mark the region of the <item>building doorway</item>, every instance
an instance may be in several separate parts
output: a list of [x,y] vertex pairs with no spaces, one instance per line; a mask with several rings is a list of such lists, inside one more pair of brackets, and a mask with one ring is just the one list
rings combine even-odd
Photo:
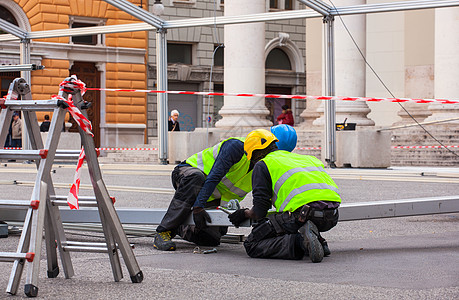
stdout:
[[[277,118],[282,112],[282,105],[288,105],[292,109],[291,103],[292,103],[291,99],[266,98],[266,103],[265,101],[266,106],[269,111],[269,115],[267,116],[268,120],[272,121],[274,125],[278,125]],[[266,94],[270,94],[291,95],[292,87],[270,87],[268,86],[265,88]]]
[[10,85],[13,80],[20,77],[20,72],[0,72],[0,81],[1,85],[0,90],[0,98],[2,98],[7,95],[9,88]]
[[[85,83],[87,87],[100,87],[100,72],[96,69],[95,63],[87,62],[74,62],[74,63],[70,70],[70,75],[76,75],[79,79]],[[85,101],[91,102],[91,105],[87,111],[88,117],[92,124],[94,137],[95,146],[100,147],[100,91],[87,91],[83,97]],[[72,125],[69,130],[71,132],[78,132],[78,126],[75,121],[71,117],[70,121]]]
[[[197,95],[186,95],[168,94],[168,112],[169,116],[172,110],[177,109],[180,114],[178,120],[180,124],[180,131],[194,131],[196,127],[203,127],[200,125],[202,118],[198,117],[202,113],[202,109],[200,109],[200,102]],[[191,83],[178,83],[170,82],[168,86],[170,90],[185,91],[199,91],[199,85]]]

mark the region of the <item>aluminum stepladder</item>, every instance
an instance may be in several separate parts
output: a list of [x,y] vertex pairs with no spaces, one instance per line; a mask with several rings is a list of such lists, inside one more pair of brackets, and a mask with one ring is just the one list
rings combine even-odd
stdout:
[[[0,200],[0,207],[21,208],[27,207],[27,212],[17,250],[15,253],[0,252],[0,261],[10,261],[14,262],[6,292],[16,294],[21,278],[24,266],[28,266],[24,291],[27,296],[34,297],[38,295],[38,280],[43,229],[45,230],[45,235],[48,270],[48,277],[55,278],[59,273],[56,245],[59,251],[65,278],[71,278],[74,274],[69,251],[104,252],[108,253],[115,281],[121,280],[122,274],[118,251],[120,249],[133,283],[140,283],[143,279],[143,274],[138,265],[110,198],[102,178],[92,137],[80,130],[80,135],[85,151],[95,196],[89,203],[90,206],[97,206],[104,231],[106,243],[84,243],[67,241],[65,235],[59,211],[58,206],[65,204],[61,196],[56,196],[50,173],[54,158],[65,159],[75,159],[78,151],[56,150],[66,113],[67,104],[61,100],[54,100],[35,101],[31,100],[30,86],[21,78],[13,80],[6,100],[1,100],[2,111],[0,115],[0,144],[3,148],[13,111],[23,111],[23,121],[26,122],[32,150],[0,150],[0,159],[22,159],[35,160],[37,165],[37,176],[30,201],[18,200]],[[53,115],[45,146],[41,138],[35,111],[53,111]],[[75,105],[80,108],[86,106],[78,89],[72,90]],[[59,94],[67,99],[69,91],[65,92],[61,90]],[[16,100],[19,96],[22,100]]]

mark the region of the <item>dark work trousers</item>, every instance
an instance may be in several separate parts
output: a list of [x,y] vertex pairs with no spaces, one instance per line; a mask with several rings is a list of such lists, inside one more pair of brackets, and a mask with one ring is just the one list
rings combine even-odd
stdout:
[[[245,242],[244,246],[248,255],[253,258],[273,258],[295,260],[299,260],[303,258],[305,254],[305,250],[303,246],[303,238],[298,231],[305,223],[298,220],[296,215],[286,212],[281,214],[272,215],[267,218],[262,220],[255,226]],[[308,218],[317,226],[320,232],[328,231],[336,225],[338,221],[338,209],[325,209],[322,218],[312,217]],[[276,221],[280,226],[281,230],[276,231],[275,227],[271,224]]]
[[[227,231],[227,227],[212,226],[201,230],[196,230],[195,225],[185,225],[183,224],[189,217],[192,213],[192,207],[205,181],[206,176],[202,171],[197,168],[189,166],[176,166],[171,174],[172,183],[176,191],[167,211],[160,224],[157,228],[157,232],[171,231],[171,236],[179,235],[186,240],[202,246],[216,246],[220,244],[220,239]],[[215,200],[211,202],[207,202],[206,207],[218,206],[221,200]]]

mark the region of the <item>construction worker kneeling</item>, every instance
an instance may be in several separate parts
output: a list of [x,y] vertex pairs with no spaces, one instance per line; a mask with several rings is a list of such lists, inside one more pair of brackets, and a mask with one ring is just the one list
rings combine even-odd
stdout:
[[[325,171],[323,163],[313,156],[301,155],[279,150],[276,145],[277,137],[267,130],[259,129],[248,134],[244,143],[244,149],[248,159],[255,164],[252,172],[253,205],[252,209],[240,209],[228,216],[231,222],[237,227],[248,218],[259,221],[243,244],[249,257],[260,258],[301,259],[306,255],[309,256],[312,262],[321,262],[324,256],[331,255],[326,241],[321,237],[320,232],[328,231],[338,223],[338,208],[341,202],[337,186]],[[276,210],[275,214],[267,215],[268,211],[273,205]]]
[[[218,246],[221,238],[227,231],[227,226],[207,226],[212,221],[205,209],[224,205],[232,199],[242,200],[252,189],[251,180],[252,176],[253,162],[248,159],[244,151],[244,138],[234,137],[225,140],[190,157],[176,166],[171,176],[173,185],[176,191],[166,213],[157,229],[157,233],[153,245],[157,250],[170,251],[176,250],[176,244],[171,240],[177,234],[186,240],[202,246]],[[279,139],[284,143],[280,146],[290,151],[296,146],[297,136],[295,130],[287,125],[279,125]],[[192,213],[195,225],[183,224]],[[276,125],[272,130],[276,130]]]

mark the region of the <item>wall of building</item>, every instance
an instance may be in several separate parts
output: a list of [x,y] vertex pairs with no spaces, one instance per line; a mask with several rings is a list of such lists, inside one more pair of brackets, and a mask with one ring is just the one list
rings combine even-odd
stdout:
[[[94,62],[101,74],[101,87],[131,89],[145,89],[147,85],[146,78],[146,60],[147,32],[128,32],[130,33],[107,34],[103,38],[103,42],[99,45],[80,45],[69,43],[69,37],[36,40],[32,41],[31,46],[32,58],[47,68],[32,73],[32,91],[34,99],[47,99],[58,92],[58,84],[69,75],[69,71],[74,61]],[[20,0],[13,0],[21,7],[27,18],[32,31],[63,29],[69,28],[71,22],[75,17],[75,22],[82,20],[100,21],[99,25],[111,25],[141,22],[139,20],[103,1],[95,0],[38,0],[34,1]],[[118,135],[118,128],[135,128],[138,143],[144,142],[145,138],[146,118],[146,94],[136,93],[123,94],[111,92],[101,92],[101,135]],[[116,145],[112,144],[104,146],[136,146],[124,138],[108,137],[101,137],[101,142],[116,141]],[[19,49],[17,43],[6,43],[0,46],[0,50],[5,50],[13,53]],[[140,5],[141,0],[131,0],[133,4]]]
[[[370,69],[366,67],[366,80],[365,85],[366,95],[340,95],[347,96],[390,97],[392,93],[395,97],[422,98],[432,98],[434,94],[434,10],[414,10],[412,11],[370,14],[366,15],[366,56],[367,60],[390,91],[390,94]],[[306,29],[307,48],[306,61],[307,83],[307,93],[311,95],[324,94],[323,85],[323,41],[323,29],[320,19],[308,19]],[[368,117],[375,121],[376,126],[388,126],[401,121],[399,114],[403,114],[400,105],[396,103],[381,102],[377,103],[367,103],[372,110]],[[404,104],[412,112],[427,111],[427,105],[417,105],[412,106]],[[313,118],[317,116],[314,105],[309,105],[307,111],[302,115]],[[366,0],[367,4],[398,2],[402,0]],[[334,23],[341,22],[340,18],[336,18]]]
[[[223,85],[223,67],[213,67],[212,84],[208,83],[212,61],[212,54],[216,45],[223,43],[224,39],[223,26],[203,26],[168,30],[167,35],[168,42],[185,43],[193,44],[193,66],[169,65],[168,76],[169,83],[178,83],[185,82],[198,84],[200,91],[214,90],[214,84]],[[285,21],[267,22],[266,29],[266,45],[279,37],[279,33],[288,33],[289,41],[297,47],[298,54],[302,62],[302,70],[300,76],[294,75],[285,76],[286,72],[268,72],[267,77],[267,84],[274,86],[285,86],[286,81],[291,82],[295,76],[301,78],[296,80],[292,93],[297,94],[305,94],[304,60],[306,55],[305,32],[305,20],[287,20]],[[224,15],[224,6],[218,0],[216,8],[213,0],[186,1],[164,0],[165,12],[161,18],[166,20],[207,17],[220,16]],[[218,113],[221,103],[216,101],[211,97],[198,97],[198,127],[207,127],[206,121],[208,114],[212,115],[211,127],[218,119]],[[148,77],[148,88],[156,88],[156,41],[155,32],[151,30],[148,34],[148,60],[149,64]],[[147,114],[147,132],[149,138],[157,135],[157,107],[155,95],[148,95]],[[303,119],[298,115],[304,110],[306,103],[302,101],[296,101],[293,108],[298,124]],[[154,2],[150,0],[149,5],[150,13]],[[297,8],[304,6],[295,1]],[[267,1],[267,12],[269,9],[269,1]],[[177,107],[169,107],[169,110]]]

